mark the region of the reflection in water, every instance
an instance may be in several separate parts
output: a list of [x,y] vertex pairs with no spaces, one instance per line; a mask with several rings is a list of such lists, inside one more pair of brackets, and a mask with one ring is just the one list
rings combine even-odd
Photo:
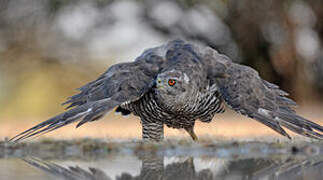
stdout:
[[89,171],[83,169],[77,166],[73,167],[70,167],[66,168],[57,164],[49,162],[44,161],[36,158],[25,158],[27,159],[22,159],[29,164],[42,170],[53,175],[60,177],[64,179],[71,180],[108,180],[112,179],[110,178],[102,171],[98,169],[94,168],[89,168]]
[[323,146],[322,142],[310,141],[312,142],[300,141],[289,143],[259,142],[255,141],[249,142],[214,142],[208,141],[197,143],[175,141],[171,141],[155,144],[136,142],[103,142],[99,140],[84,139],[79,141],[47,141],[24,144],[12,144],[0,143],[0,179],[31,180],[51,179],[80,180],[108,180],[112,179],[121,180],[125,180],[142,179],[146,180],[155,179],[162,179],[167,180],[174,179],[179,180],[184,179],[193,180],[227,179],[225,180],[246,179],[262,179],[264,180],[275,179],[311,180],[322,179],[323,175]]
[[[113,177],[105,172],[103,168],[82,168],[77,164],[73,166],[66,166],[32,157],[22,159],[29,164],[46,172],[58,178],[69,180],[108,180],[112,179],[123,180],[142,179],[147,180],[154,179],[177,179],[197,180],[226,179],[308,179],[320,179],[323,175],[323,162],[322,157],[314,158],[293,158],[281,157],[261,158],[255,159],[251,158],[247,159],[234,159],[223,162],[211,157],[181,157],[182,161],[174,160],[166,164],[165,157],[151,154],[144,154],[137,157],[141,160],[142,165],[140,171],[137,176],[127,172],[123,172],[119,175]],[[199,167],[203,164],[209,164],[209,168],[203,168]],[[215,163],[220,163],[221,168],[214,168]],[[198,163],[202,161],[204,163]]]

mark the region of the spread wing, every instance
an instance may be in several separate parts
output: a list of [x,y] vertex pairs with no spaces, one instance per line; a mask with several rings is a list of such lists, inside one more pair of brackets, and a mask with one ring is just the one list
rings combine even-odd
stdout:
[[67,109],[72,108],[29,129],[12,138],[10,141],[17,141],[41,134],[49,132],[74,122],[79,121],[76,127],[78,127],[85,123],[99,119],[115,107],[123,103],[137,100],[152,87],[155,78],[164,60],[161,56],[156,55],[157,48],[145,51],[142,56],[138,57],[135,62],[118,64],[112,66],[96,80],[85,85],[79,89],[80,93],[71,97],[63,104],[70,104]]
[[216,51],[209,48],[204,51],[204,59],[207,64],[208,77],[212,83],[216,83],[223,98],[227,105],[235,111],[254,119],[268,126],[277,132],[289,138],[290,137],[281,126],[285,127],[301,135],[318,139],[323,139],[323,127],[320,125],[310,121],[296,114],[292,108],[297,104],[292,100],[287,98],[288,94],[282,90],[280,90],[278,86],[261,79],[256,71],[249,67],[233,63],[229,58],[216,52]]

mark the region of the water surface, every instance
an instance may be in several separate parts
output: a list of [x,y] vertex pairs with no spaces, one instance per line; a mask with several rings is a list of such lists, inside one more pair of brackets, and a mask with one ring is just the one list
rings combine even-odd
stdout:
[[178,141],[169,141],[158,144],[143,143],[139,141],[123,142],[107,142],[100,140],[85,139],[73,141],[57,141],[48,140],[39,142],[18,144],[14,144],[0,143],[0,177],[6,179],[28,180],[53,179],[61,179],[72,180],[80,179],[107,180],[114,179],[121,180],[144,179],[201,179],[205,180],[218,179],[311,179],[321,179],[323,176],[323,145],[319,142],[308,142],[304,141],[277,143],[279,142],[267,142],[253,141],[245,142],[241,141],[237,142],[202,142],[198,143]]

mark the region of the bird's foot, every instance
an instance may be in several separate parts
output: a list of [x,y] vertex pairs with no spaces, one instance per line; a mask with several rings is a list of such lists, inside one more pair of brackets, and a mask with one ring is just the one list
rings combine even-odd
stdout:
[[193,129],[193,127],[189,127],[191,128],[183,128],[186,130],[193,140],[193,141],[197,141],[198,139],[198,138]]

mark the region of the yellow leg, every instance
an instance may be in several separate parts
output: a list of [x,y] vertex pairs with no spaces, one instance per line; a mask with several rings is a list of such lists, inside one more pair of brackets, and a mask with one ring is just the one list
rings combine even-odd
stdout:
[[193,127],[189,127],[191,128],[185,128],[185,129],[194,141],[197,141],[198,139],[198,138],[195,133],[193,129]]

